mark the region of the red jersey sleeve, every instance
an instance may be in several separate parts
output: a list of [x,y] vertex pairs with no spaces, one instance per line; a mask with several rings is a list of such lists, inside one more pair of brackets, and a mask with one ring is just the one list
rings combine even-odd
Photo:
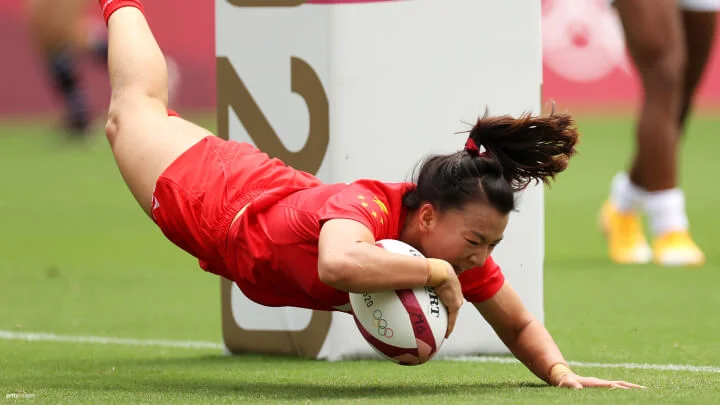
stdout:
[[498,292],[505,282],[505,278],[500,268],[494,261],[492,257],[488,257],[484,264],[481,266],[473,268],[464,272],[459,275],[459,279],[461,283],[463,295],[467,301],[477,303],[485,301],[491,298]]
[[393,221],[389,207],[388,197],[379,189],[375,190],[369,186],[357,184],[352,184],[331,197],[318,212],[318,218],[321,224],[328,220],[335,219],[349,219],[359,222],[368,228],[377,240],[384,239],[389,237]]

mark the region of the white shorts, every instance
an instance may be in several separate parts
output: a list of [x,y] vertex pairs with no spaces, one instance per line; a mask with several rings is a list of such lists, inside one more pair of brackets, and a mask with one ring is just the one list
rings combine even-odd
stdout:
[[690,11],[716,11],[720,9],[720,0],[679,0],[682,9]]
[[[720,10],[720,0],[678,0],[679,5],[683,10],[694,11],[716,11]],[[610,4],[614,3],[614,0],[609,0]]]

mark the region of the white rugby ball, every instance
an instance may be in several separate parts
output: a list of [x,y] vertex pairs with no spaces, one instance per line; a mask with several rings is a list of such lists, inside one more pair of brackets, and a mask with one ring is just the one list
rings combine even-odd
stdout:
[[[443,343],[448,324],[447,310],[431,287],[419,287],[421,288],[370,293],[349,293],[350,301],[355,321],[362,335],[375,351],[384,357],[401,365],[419,365],[431,359],[440,349]],[[422,257],[421,253],[406,243],[396,240],[382,240],[377,242],[378,246],[395,253]]]

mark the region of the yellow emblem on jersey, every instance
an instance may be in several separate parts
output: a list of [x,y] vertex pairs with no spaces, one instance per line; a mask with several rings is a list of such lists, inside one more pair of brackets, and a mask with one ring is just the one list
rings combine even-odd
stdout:
[[374,195],[373,200],[386,215],[389,214],[389,211],[386,205],[380,199],[375,196]]

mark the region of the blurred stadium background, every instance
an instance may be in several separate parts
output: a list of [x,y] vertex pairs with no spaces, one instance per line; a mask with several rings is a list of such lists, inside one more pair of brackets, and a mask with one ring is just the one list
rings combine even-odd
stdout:
[[[720,248],[715,231],[720,228],[717,148],[720,129],[720,46],[716,45],[683,148],[681,178],[688,197],[688,210],[697,243],[706,250],[708,263],[701,269],[669,269],[646,266],[627,267],[612,265],[606,257],[604,240],[595,227],[595,215],[605,197],[611,176],[625,165],[632,144],[633,114],[638,95],[637,78],[628,62],[613,15],[593,14],[589,1],[543,1],[544,99],[576,115],[583,137],[579,155],[546,196],[546,228],[545,305],[547,325],[579,372],[640,383],[653,388],[642,392],[587,391],[579,393],[537,389],[543,385],[518,364],[491,359],[487,362],[435,362],[414,370],[376,362],[330,363],[256,356],[226,357],[221,355],[218,280],[201,272],[192,259],[168,244],[134,204],[115,167],[98,125],[96,143],[81,145],[62,141],[57,126],[61,107],[28,36],[23,0],[0,1],[0,296],[0,401],[26,396],[40,402],[267,402],[348,402],[397,403],[411,399],[419,403],[487,401],[542,403],[551,402],[716,403],[720,393],[720,325],[716,312],[720,306]],[[146,1],[146,9],[159,43],[181,68],[181,82],[174,108],[214,131],[215,59],[212,1],[163,9],[159,2]],[[88,65],[83,80],[101,125],[109,94],[106,72]],[[101,336],[108,340],[61,342],[63,336]],[[191,342],[180,346],[136,339],[157,339]]]

